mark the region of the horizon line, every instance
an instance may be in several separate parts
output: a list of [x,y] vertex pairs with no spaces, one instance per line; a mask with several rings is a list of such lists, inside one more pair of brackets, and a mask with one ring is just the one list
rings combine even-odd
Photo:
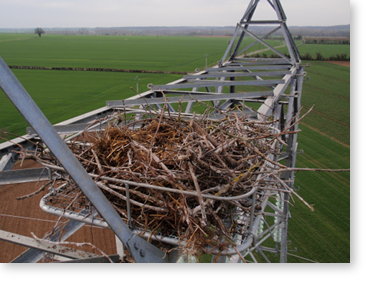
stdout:
[[[179,28],[183,27],[190,28],[204,28],[215,27],[220,28],[218,27],[225,28],[233,28],[236,26],[232,25],[219,25],[221,26],[213,25],[193,25],[195,26],[189,25],[175,25],[169,26],[171,25],[143,26],[76,26],[72,27],[60,26],[43,26],[37,25],[39,26],[17,27],[1,27],[0,25],[0,29],[32,29],[37,27],[41,27],[47,29],[59,28],[68,29],[83,28],[87,29],[106,28]],[[346,26],[350,26],[350,23],[346,24],[342,24],[326,25],[288,25],[289,28],[294,27],[325,27]]]

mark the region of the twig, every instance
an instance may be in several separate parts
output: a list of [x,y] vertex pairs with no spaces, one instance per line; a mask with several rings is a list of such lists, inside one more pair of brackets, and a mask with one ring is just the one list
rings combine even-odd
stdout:
[[196,189],[198,197],[198,199],[201,209],[202,218],[201,222],[202,226],[206,226],[207,222],[205,207],[204,201],[202,196],[200,187],[197,180],[196,176],[194,172],[192,164],[189,162],[188,161],[188,165],[190,173]]
[[22,200],[30,198],[38,194],[44,190],[44,189],[52,183],[54,182],[52,181],[50,181],[40,187],[39,189],[29,194],[15,198],[18,200]]

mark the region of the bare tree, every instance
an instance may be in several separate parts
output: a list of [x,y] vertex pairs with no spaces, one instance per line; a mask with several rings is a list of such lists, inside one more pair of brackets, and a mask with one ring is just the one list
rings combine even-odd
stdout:
[[36,35],[37,33],[40,38],[42,34],[45,34],[45,31],[41,28],[39,27],[35,29],[34,33],[35,33]]

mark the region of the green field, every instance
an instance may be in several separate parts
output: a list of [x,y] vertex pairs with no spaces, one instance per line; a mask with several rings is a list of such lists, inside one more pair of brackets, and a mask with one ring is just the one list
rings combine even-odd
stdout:
[[[195,68],[203,68],[205,54],[209,55],[209,62],[216,62],[221,56],[228,40],[223,38],[173,37],[144,37],[46,36],[39,39],[33,35],[0,35],[0,54],[9,64],[51,66],[78,66],[131,68],[138,69],[191,71]],[[309,73],[305,82],[303,97],[304,112],[315,104],[314,110],[303,120],[299,137],[298,167],[345,168],[350,167],[350,68],[321,62],[306,62],[311,66],[305,69]],[[292,217],[289,226],[290,254],[302,256],[320,262],[350,262],[350,179],[347,173],[298,172],[296,183],[299,194],[316,207],[313,213],[296,199],[291,208]],[[137,81],[142,92],[148,83],[160,84],[169,82],[179,77],[175,75],[114,73],[16,70],[15,73],[51,121],[55,123],[105,105],[106,100],[121,99],[135,94]],[[0,130],[9,131],[14,135],[24,134],[25,123],[12,107],[3,94],[0,93]],[[291,256],[289,262],[305,262]],[[342,52],[338,45],[330,45],[330,48],[338,48],[336,52]],[[316,51],[311,49],[311,55]]]
[[[33,34],[0,34],[0,55],[6,60],[9,65],[20,65],[66,67],[101,67],[133,69],[177,71],[193,72],[197,68],[204,68],[207,59],[209,65],[217,63],[223,54],[230,38],[214,37],[197,37],[175,36],[170,37],[160,36],[79,36],[47,35],[40,38]],[[338,54],[346,54],[349,58],[350,52],[350,45],[304,44],[297,42],[302,55],[311,54],[314,58],[316,53],[320,53],[325,57],[334,56]],[[251,48],[250,52],[265,48],[262,44],[257,44]],[[280,46],[282,42],[278,40],[267,40],[273,46]],[[241,47],[247,45],[252,41],[247,39]],[[278,48],[279,51],[286,53],[287,48]],[[270,51],[265,53],[271,55]]]
[[[318,52],[324,59],[324,60],[328,60],[331,57],[335,57],[335,56],[344,54],[349,60],[350,56],[350,45],[346,45],[342,44],[343,45],[335,44],[305,44],[301,41],[297,41],[296,43],[298,47],[301,56],[304,57],[309,54],[314,61],[317,57]],[[286,54],[288,53],[288,49],[285,47],[281,48],[277,48],[281,53]],[[268,56],[269,56],[273,55],[273,51],[267,51],[260,54],[264,54]]]
[[314,58],[316,58],[316,54],[319,53],[325,58],[342,54],[346,54],[349,59],[350,57],[350,45],[328,44],[302,44],[300,45],[299,46],[299,50],[302,56],[303,55],[309,54]]
[[[319,62],[311,62],[311,67],[307,68],[308,78],[305,82],[303,97],[303,105],[307,111],[314,104],[314,109],[302,122],[301,127],[302,131],[299,135],[299,148],[301,152],[298,156],[298,167],[333,168],[350,168],[350,71],[348,67]],[[296,249],[298,254],[320,262],[350,262],[350,174],[346,173],[297,172],[296,185],[299,189],[298,193],[308,202],[314,205],[315,211],[311,212],[298,201],[291,207],[292,218],[290,222],[290,230],[291,250]]]
[[[14,70],[15,74],[48,118],[54,123],[60,122],[80,114],[105,106],[105,101],[110,100],[124,99],[133,95],[137,94],[137,82],[139,89],[139,93],[147,91],[147,84],[154,82],[161,84],[167,83],[180,77],[175,75],[161,75],[126,73],[92,72],[52,71]],[[24,120],[4,95],[0,95],[0,106],[1,110],[0,115],[0,137],[7,137],[14,137],[25,133],[26,122]],[[4,132],[9,132],[9,134],[4,134]]]
[[74,36],[48,35],[40,38],[32,34],[0,34],[0,55],[11,65],[54,66],[83,67],[102,67],[151,70],[185,71],[192,72],[197,68],[204,68],[206,55],[209,63],[217,63],[227,46],[228,38],[179,37],[111,36]]

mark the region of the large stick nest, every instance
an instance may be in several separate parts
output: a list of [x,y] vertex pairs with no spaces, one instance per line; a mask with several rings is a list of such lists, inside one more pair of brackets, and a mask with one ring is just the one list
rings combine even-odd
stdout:
[[[184,242],[183,249],[187,253],[196,255],[214,249],[220,250],[234,247],[233,236],[237,229],[236,214],[240,212],[250,214],[252,208],[256,209],[260,208],[260,199],[264,192],[263,188],[270,186],[267,179],[263,174],[263,168],[267,162],[271,168],[281,166],[267,156],[276,155],[281,135],[272,130],[271,124],[253,121],[229,112],[220,120],[212,120],[204,117],[188,119],[167,116],[163,114],[142,120],[108,127],[104,130],[94,133],[87,133],[81,140],[89,143],[74,142],[69,146],[89,173],[94,175],[98,185],[125,221],[133,228],[165,236],[178,238]],[[171,192],[120,183],[120,179],[157,186],[171,188]],[[58,164],[50,155],[43,152],[39,157],[46,162]],[[75,202],[82,206],[88,202],[80,193]],[[252,190],[256,191],[251,196],[232,199],[228,198],[246,194]],[[69,189],[79,189],[66,177],[64,181],[69,183]]]

